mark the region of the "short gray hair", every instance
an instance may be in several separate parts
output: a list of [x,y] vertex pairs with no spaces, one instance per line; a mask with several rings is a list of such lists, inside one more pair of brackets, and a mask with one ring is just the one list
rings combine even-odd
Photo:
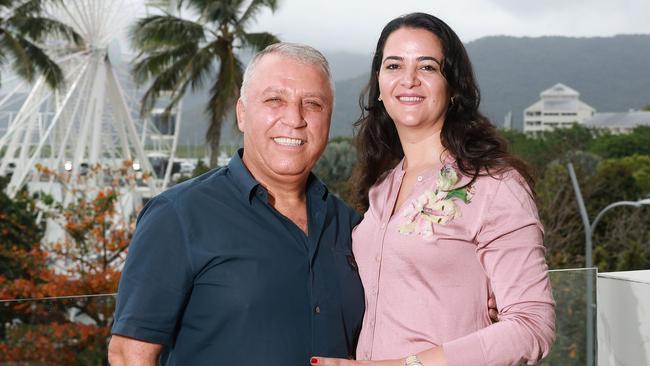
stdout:
[[324,74],[328,78],[332,94],[334,97],[334,83],[332,78],[328,61],[321,52],[310,46],[297,43],[279,42],[268,46],[264,49],[256,54],[249,63],[245,70],[240,91],[241,98],[245,101],[248,87],[257,65],[264,56],[270,54],[278,54],[308,65],[314,65],[319,67]]

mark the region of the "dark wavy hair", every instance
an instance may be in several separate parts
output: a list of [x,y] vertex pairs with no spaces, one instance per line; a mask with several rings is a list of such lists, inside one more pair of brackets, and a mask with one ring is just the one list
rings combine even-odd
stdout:
[[471,178],[470,185],[480,176],[498,174],[514,169],[524,178],[533,192],[534,182],[526,164],[508,152],[508,142],[497,134],[496,129],[488,119],[479,112],[480,94],[474,75],[470,60],[462,43],[456,34],[446,23],[434,16],[424,13],[411,13],[392,20],[384,27],[378,40],[371,67],[370,78],[360,97],[361,117],[355,124],[355,142],[358,152],[358,162],[350,182],[352,189],[352,200],[357,209],[364,213],[368,206],[368,194],[370,187],[377,183],[403,158],[404,154],[394,122],[388,114],[382,102],[378,101],[379,93],[378,76],[382,62],[385,43],[390,34],[403,27],[427,30],[440,39],[443,49],[443,59],[441,71],[447,82],[453,102],[449,104],[441,134],[442,145],[456,160],[458,168],[462,174]]

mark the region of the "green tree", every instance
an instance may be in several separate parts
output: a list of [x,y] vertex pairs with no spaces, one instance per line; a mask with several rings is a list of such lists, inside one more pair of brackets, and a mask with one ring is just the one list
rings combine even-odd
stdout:
[[139,20],[131,30],[131,40],[140,53],[135,59],[134,74],[137,82],[142,83],[154,78],[143,97],[142,106],[143,113],[151,110],[164,93],[171,92],[168,110],[178,103],[189,87],[193,90],[201,88],[205,82],[214,77],[213,67],[218,64],[217,74],[211,85],[209,103],[206,110],[210,117],[210,122],[206,137],[210,147],[210,166],[216,166],[219,152],[219,143],[223,121],[229,116],[238,97],[243,75],[243,67],[236,51],[242,48],[258,51],[279,40],[273,35],[266,32],[252,32],[248,31],[257,14],[266,8],[276,11],[278,0],[227,1],[181,0],[177,2],[179,11],[187,9],[189,14],[197,15],[191,18],[185,18],[168,14],[150,16]]
[[618,159],[610,159],[603,161],[600,167],[602,169],[609,169],[613,167],[618,166],[625,170],[627,174],[631,175],[637,188],[635,193],[637,193],[643,196],[650,194],[650,155],[646,155],[634,154],[635,155],[628,156]]
[[642,111],[650,111],[650,103],[642,107]]
[[21,77],[31,82],[37,74],[43,75],[48,85],[54,88],[60,87],[65,79],[60,68],[48,55],[38,43],[48,36],[55,35],[73,41],[78,45],[82,45],[82,39],[72,28],[67,25],[43,15],[45,6],[49,3],[55,3],[60,0],[0,0],[0,68],[10,59],[13,71]]
[[[601,271],[632,270],[650,268],[650,249],[647,245],[650,240],[650,208],[619,207],[603,216],[594,233],[593,237],[595,262]],[[586,197],[587,208],[592,218],[605,207],[613,202],[625,200],[634,201],[644,197],[650,192],[650,183],[648,179],[650,172],[650,156],[637,155],[616,159],[609,159],[601,162],[589,183],[601,187]],[[603,253],[610,254],[604,257]]]
[[[536,194],[536,201],[540,217],[545,229],[545,245],[547,249],[547,260],[550,267],[554,269],[584,267],[584,229],[578,209],[575,193],[572,186],[565,161],[554,160],[550,162],[544,171],[544,175],[537,179]],[[580,152],[571,152],[568,156],[574,167],[585,200],[589,203],[593,194],[602,190],[601,182],[594,182],[594,176],[601,159],[596,155]],[[585,185],[584,182],[592,182]]]
[[356,150],[350,137],[338,137],[331,140],[328,144],[326,149],[314,169],[314,173],[327,185],[329,190],[349,202],[350,189],[348,182],[357,159]]
[[197,177],[211,170],[204,162],[203,159],[199,159],[196,166],[193,170],[191,176],[181,176],[177,179],[175,183],[177,184],[188,180],[192,178]]
[[0,177],[0,273],[7,278],[14,279],[22,276],[21,266],[9,255],[11,247],[17,247],[21,249],[28,250],[35,245],[37,246],[43,236],[45,227],[43,222],[37,223],[38,210],[36,206],[36,202],[25,189],[18,192],[15,198],[11,198],[7,196],[4,190],[9,180],[9,177]]
[[[0,364],[61,365],[107,365],[106,348],[115,305],[114,297],[109,295],[117,290],[120,273],[135,226],[135,215],[123,216],[120,195],[135,188],[138,180],[131,161],[125,161],[121,168],[103,168],[99,165],[92,167],[85,178],[89,184],[82,188],[75,188],[70,185],[71,176],[65,173],[60,174],[39,165],[40,172],[56,181],[67,198],[66,203],[59,202],[44,194],[38,199],[35,211],[29,208],[27,217],[33,220],[36,212],[47,218],[55,233],[57,226],[65,235],[53,242],[51,237],[26,249],[11,244],[7,251],[20,268],[20,278],[8,278],[5,273],[0,273],[0,299],[10,300],[0,304],[5,317],[0,324],[4,333],[0,334]],[[109,184],[99,187],[91,183],[96,177],[113,177]],[[20,227],[24,231],[30,227]]]
[[618,158],[637,154],[650,156],[650,126],[638,126],[628,134],[606,134],[592,141],[589,145],[588,150],[600,155],[604,158]]
[[[24,189],[18,192],[13,199],[6,195],[4,190],[10,177],[0,177],[0,289],[3,282],[17,280],[25,277],[24,263],[14,255],[18,251],[27,252],[37,247],[44,234],[45,227],[43,222],[39,223],[37,219],[39,211],[36,204],[36,200]],[[17,318],[25,320],[16,316],[6,305],[0,308],[0,340],[4,338],[6,325],[12,320]]]
[[575,124],[571,128],[557,129],[543,132],[535,136],[525,134],[519,131],[509,130],[499,132],[510,142],[512,152],[530,165],[536,177],[542,177],[548,163],[559,159],[565,161],[573,151],[585,151],[592,140],[600,135],[599,131]]
[[196,166],[193,170],[192,173],[192,177],[196,177],[208,172],[211,169],[204,163],[203,159],[199,159]]

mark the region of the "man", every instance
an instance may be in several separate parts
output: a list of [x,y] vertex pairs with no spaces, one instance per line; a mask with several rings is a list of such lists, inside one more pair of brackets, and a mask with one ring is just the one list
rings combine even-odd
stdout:
[[310,172],[326,146],[333,104],[333,86],[327,62],[319,52],[308,46],[282,43],[270,46],[256,56],[245,71],[241,93],[236,107],[238,126],[244,135],[244,148],[235,155],[228,166],[174,187],[151,200],[141,213],[120,283],[112,338],[109,347],[109,360],[112,365],[155,365],[164,345],[170,349],[167,365],[308,365],[310,355],[317,354],[346,358],[352,356],[363,315],[363,292],[351,251],[350,234],[359,217],[335,196]]

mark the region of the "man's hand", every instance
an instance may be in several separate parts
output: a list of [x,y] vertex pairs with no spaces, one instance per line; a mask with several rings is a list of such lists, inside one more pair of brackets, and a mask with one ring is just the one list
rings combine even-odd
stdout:
[[117,335],[112,335],[108,349],[108,360],[111,366],[158,366],[158,358],[162,349],[162,345],[145,342],[138,340]]
[[488,304],[487,302],[489,316],[493,323],[495,323],[499,321],[498,314],[498,310],[496,302],[494,295],[491,295],[488,300]]

